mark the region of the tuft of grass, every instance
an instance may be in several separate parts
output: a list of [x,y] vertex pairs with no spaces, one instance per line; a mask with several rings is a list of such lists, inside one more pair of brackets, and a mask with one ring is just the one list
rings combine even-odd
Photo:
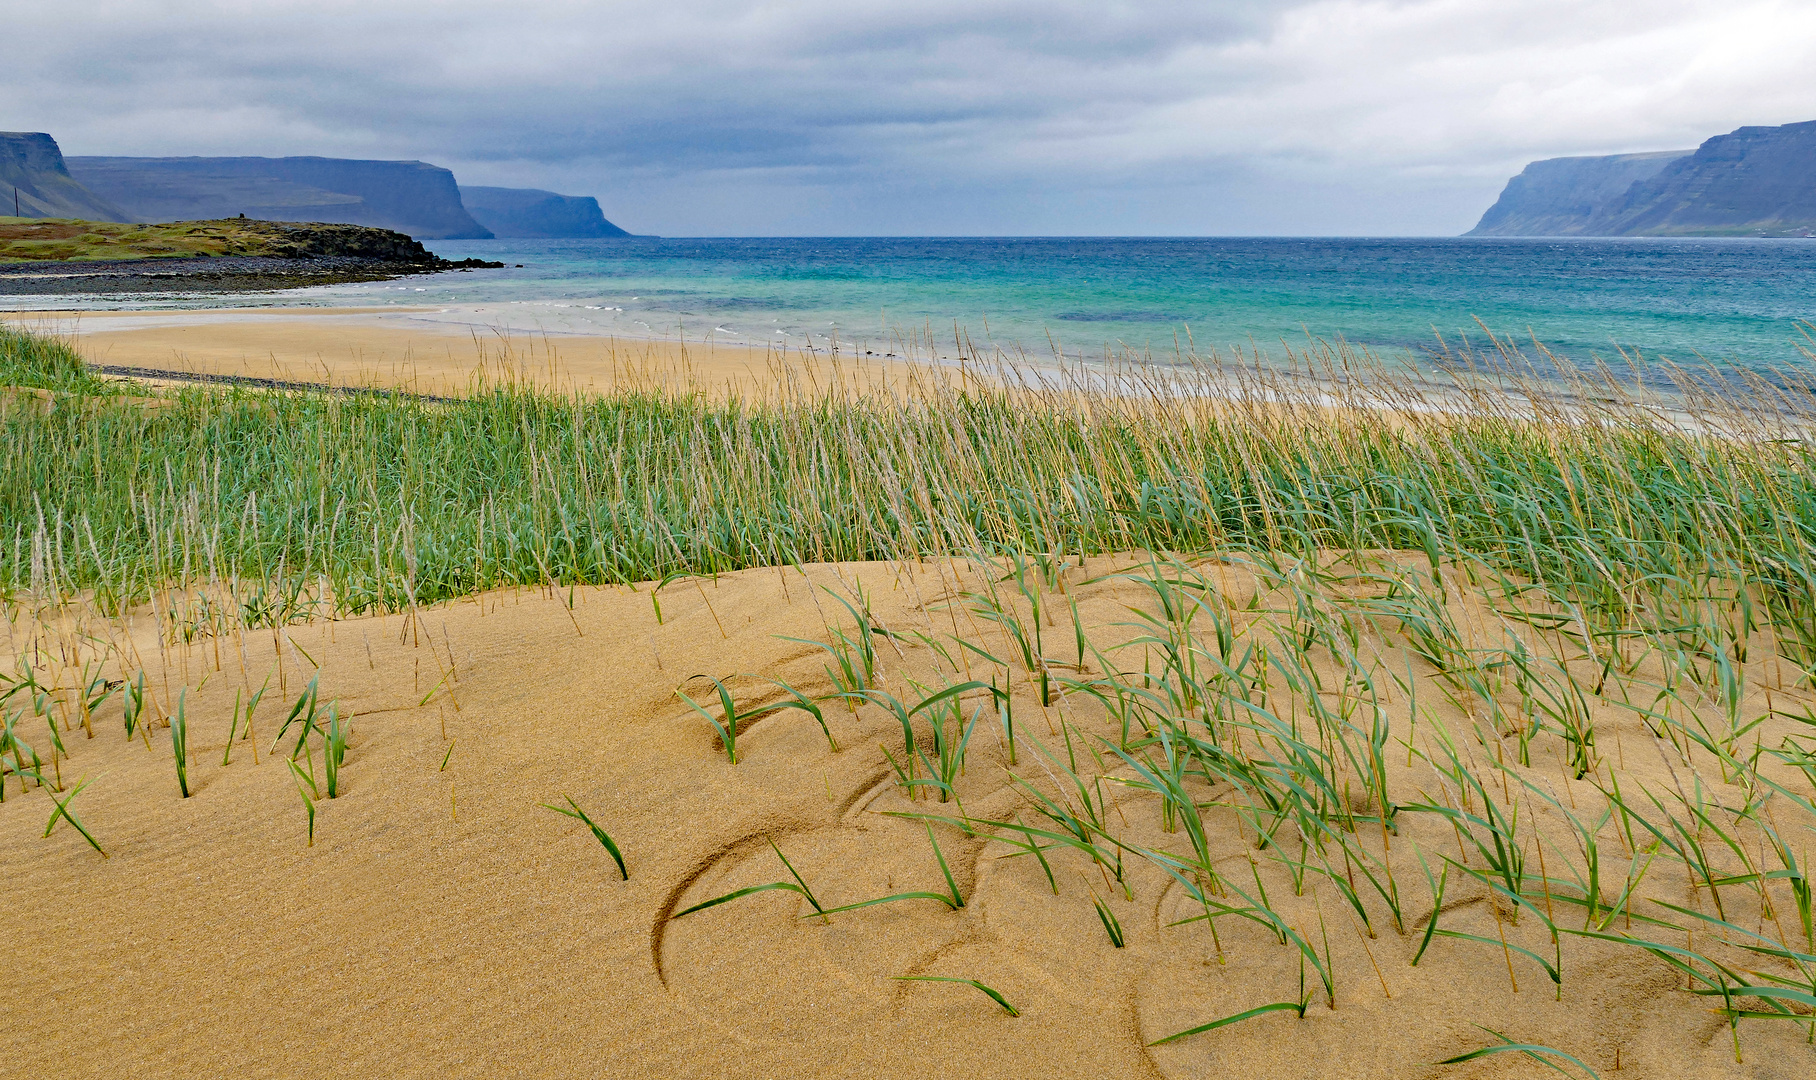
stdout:
[[1125,938],[1123,929],[1118,918],[1101,897],[1093,896],[1093,904],[1100,920],[1113,946],[1119,949],[1125,947]]
[[41,389],[60,394],[102,397],[130,392],[124,384],[95,376],[69,342],[58,337],[32,333],[0,321],[0,389],[21,388]]
[[680,698],[696,713],[708,721],[718,735],[729,764],[737,764],[738,758],[736,743],[740,722],[754,718],[758,710],[740,714],[737,710],[731,693],[722,680],[702,675],[696,675],[689,680],[706,678],[713,683],[717,691],[722,711],[721,718],[715,718],[681,688],[675,689],[675,695]]
[[345,759],[349,724],[343,724],[339,716],[338,705],[331,703],[328,710],[328,723],[324,735],[324,778],[329,798],[338,798],[339,793],[338,776]]
[[108,857],[94,836],[69,807],[71,802],[88,784],[87,778],[82,778],[60,798],[52,794],[54,808],[47,822],[43,835],[48,839],[59,820],[67,821],[103,858]]
[[133,682],[126,687],[123,696],[123,715],[125,732],[128,742],[134,736],[143,720],[145,704],[144,674],[142,670]]
[[176,711],[170,721],[171,743],[177,777],[182,798],[187,799],[191,794],[189,787],[187,773],[187,723],[185,702],[187,688],[180,692]]
[[294,759],[287,759],[286,763],[293,776],[298,794],[304,804],[307,816],[308,838],[307,846],[312,847],[316,818],[316,802],[321,795],[314,780],[299,767]]
[[739,711],[725,680],[697,674],[686,681],[706,678],[715,686],[722,713],[716,718],[679,687],[674,693],[690,706],[695,713],[707,720],[717,734],[731,764],[738,763],[737,739],[741,728],[761,718],[786,710],[796,710],[808,713],[817,721],[832,751],[837,752],[838,748],[821,709],[815,702],[785,682],[772,679],[763,679],[789,695],[783,700]]
[[279,727],[268,752],[275,753],[284,736],[292,726],[300,721],[303,726],[303,731],[292,751],[292,759],[303,750],[307,736],[317,728],[317,699],[319,674],[312,678]]

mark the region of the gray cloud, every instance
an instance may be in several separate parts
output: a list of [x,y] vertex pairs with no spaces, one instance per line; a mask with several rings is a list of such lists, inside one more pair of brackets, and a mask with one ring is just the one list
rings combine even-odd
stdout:
[[10,13],[0,83],[0,128],[52,131],[70,153],[317,154],[420,158],[451,166],[466,182],[534,185],[599,196],[609,215],[634,230],[668,233],[1448,233],[1468,227],[1511,172],[1533,157],[1686,146],[1741,124],[1816,118],[1816,13],[1803,4],[1740,0],[1329,0],[1117,3],[1013,0],[946,2],[675,0],[669,3],[461,2],[130,2],[119,0]]

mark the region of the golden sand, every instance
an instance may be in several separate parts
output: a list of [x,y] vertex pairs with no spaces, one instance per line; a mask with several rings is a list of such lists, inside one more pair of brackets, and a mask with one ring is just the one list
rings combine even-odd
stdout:
[[95,364],[173,372],[404,389],[417,393],[458,395],[469,390],[476,375],[491,381],[510,380],[564,392],[602,392],[629,387],[662,387],[766,395],[792,379],[810,387],[839,383],[871,388],[904,378],[912,368],[907,362],[844,352],[837,357],[702,341],[656,340],[529,332],[416,319],[397,308],[279,308],[232,310],[2,313],[1,317],[27,329],[46,329],[67,336],[85,359]]
[[[782,636],[822,639],[849,619],[819,586],[864,591],[897,643],[880,640],[886,690],[910,698],[914,681],[939,686],[936,654],[908,633],[958,634],[994,646],[993,629],[948,602],[983,579],[963,562],[748,571],[664,587],[659,624],[648,587],[495,593],[410,615],[323,622],[162,647],[145,615],[106,631],[152,670],[147,689],[165,709],[181,694],[191,733],[191,798],[179,798],[167,731],[127,740],[115,700],[93,724],[65,732],[64,781],[91,780],[73,806],[109,853],[101,858],[66,824],[42,838],[51,795],[11,780],[0,813],[0,904],[10,926],[3,986],[12,1033],[0,1076],[385,1077],[1410,1077],[1550,1075],[1516,1053],[1449,1068],[1431,1063],[1494,1041],[1477,1024],[1574,1053],[1609,1078],[1808,1076],[1812,1054],[1796,1025],[1744,1024],[1745,1065],[1734,1064],[1726,1025],[1664,965],[1633,949],[1571,940],[1561,1000],[1535,963],[1472,943],[1439,939],[1417,969],[1408,965],[1432,904],[1409,845],[1455,853],[1449,830],[1433,815],[1411,815],[1393,849],[1409,925],[1368,938],[1329,884],[1297,896],[1272,855],[1259,870],[1273,905],[1333,958],[1339,977],[1333,1008],[1315,986],[1305,1019],[1281,1012],[1154,1049],[1144,1044],[1194,1024],[1302,994],[1298,954],[1251,921],[1221,919],[1221,957],[1204,925],[1168,926],[1197,913],[1150,863],[1128,859],[1128,895],[1078,853],[1052,850],[1057,896],[1034,859],[942,824],[934,828],[965,905],[909,900],[815,920],[802,896],[770,890],[675,920],[675,911],[738,887],[790,879],[768,844],[776,843],[827,906],[945,886],[923,827],[889,812],[955,813],[930,797],[912,803],[892,779],[881,746],[901,754],[900,725],[880,709],[825,706],[837,753],[805,712],[778,712],[750,726],[731,765],[707,725],[673,695],[690,676],[755,673],[824,694],[823,654]],[[354,719],[339,798],[322,798],[311,847],[295,779],[270,747],[276,725],[319,663],[320,696]],[[1034,744],[1066,760],[1059,723],[1114,740],[1116,727],[1077,698],[1044,707],[1017,684],[1022,776],[1057,794]],[[970,816],[1039,821],[1009,784],[1001,726],[986,712],[957,789]],[[1068,575],[1086,627],[1104,648],[1131,636],[1129,606],[1152,606],[1151,592],[1105,574],[1123,564],[1104,558]],[[1452,877],[1443,925],[1550,953],[1535,919],[1503,924],[1482,887]],[[1613,713],[1597,721],[1628,782],[1670,783],[1640,726]],[[1127,842],[1173,848],[1151,796],[1109,781],[1101,789]],[[1226,813],[1207,815],[1223,874],[1247,885],[1254,847]],[[234,698],[271,676],[272,688],[228,766],[221,765]],[[539,806],[571,797],[622,845],[628,882],[582,824]],[[966,985],[892,980],[900,974],[981,979],[1021,1010],[1014,1018]],[[1240,609],[1257,587],[1246,571],[1210,564]],[[1092,903],[1104,900],[1127,931],[1127,948],[1113,948]],[[1400,755],[1392,782],[1408,791],[1426,782]],[[1593,798],[1588,784],[1555,774],[1560,798]],[[1527,802],[1552,837],[1568,835],[1539,802]],[[1074,745],[1086,774],[1106,749]],[[776,693],[741,679],[740,703]],[[1667,894],[1690,903],[1680,876]]]
[[[1551,1075],[1516,1053],[1449,1067],[1433,1063],[1493,1042],[1485,1027],[1575,1054],[1606,1077],[1804,1077],[1814,1060],[1797,1025],[1744,1021],[1737,1065],[1727,1025],[1666,966],[1634,948],[1572,938],[1561,997],[1537,965],[1514,952],[1443,938],[1412,968],[1432,902],[1412,849],[1457,854],[1453,833],[1433,814],[1406,814],[1390,855],[1407,910],[1404,928],[1377,917],[1371,938],[1330,883],[1295,896],[1291,876],[1223,811],[1206,815],[1220,872],[1245,886],[1258,874],[1274,907],[1333,961],[1335,1002],[1265,926],[1225,917],[1214,940],[1168,876],[1131,855],[1126,890],[1074,851],[1049,851],[1057,893],[1034,858],[944,824],[933,827],[965,905],[908,900],[817,919],[802,896],[769,890],[676,920],[685,907],[744,886],[790,880],[774,841],[827,906],[946,886],[922,825],[891,813],[961,813],[895,784],[883,749],[902,754],[901,725],[881,709],[822,704],[838,752],[803,711],[772,713],[743,733],[735,765],[675,688],[709,701],[708,676],[733,679],[741,705],[773,699],[778,678],[817,696],[831,691],[823,653],[788,637],[822,640],[849,618],[821,587],[866,590],[883,625],[944,640],[960,665],[981,663],[948,636],[1005,648],[955,597],[985,580],[974,566],[930,561],[761,570],[669,583],[653,606],[650,586],[494,593],[424,611],[162,645],[150,614],[85,623],[145,666],[155,709],[189,718],[192,798],[179,797],[167,728],[127,741],[116,697],[92,724],[64,731],[63,782],[90,781],[71,805],[109,854],[101,858],[65,823],[43,836],[52,794],[9,777],[0,815],[0,903],[11,931],[0,980],[12,1023],[0,1076],[870,1077],[874,1076],[1366,1078]],[[895,368],[708,345],[474,333],[362,311],[84,314],[76,343],[90,361],[128,367],[461,393],[478,372],[567,390],[660,385],[772,393],[778,375],[875,387],[900,376]],[[1018,681],[1019,774],[1056,798],[1065,791],[1036,748],[1081,762],[1126,843],[1182,849],[1101,742],[1118,731],[1086,694],[1044,705]],[[271,756],[275,727],[310,677],[353,725],[340,797],[319,799],[313,845],[285,747]],[[969,817],[1042,823],[1013,786],[1000,724],[984,714],[957,790]],[[1152,607],[1152,593],[1106,573],[1126,564],[1104,558],[1069,573],[1068,594],[1101,649],[1133,637],[1130,607]],[[1551,955],[1542,926],[1497,908],[1480,885],[1452,874],[1442,925]],[[1633,714],[1607,711],[1595,720],[1624,784],[1667,790],[1678,778]],[[885,689],[905,699],[967,675],[908,635],[880,643]],[[1305,1018],[1275,1013],[1155,1048],[1155,1038],[1311,991]],[[253,733],[221,764],[235,701],[271,678]],[[624,849],[628,882],[582,824],[544,808],[572,796]],[[1568,827],[1539,800],[1521,808],[1557,845],[1542,856],[1569,864]],[[1431,783],[1424,766],[1396,753],[1391,783],[1410,800]],[[1233,605],[1245,611],[1257,581],[1237,567],[1211,563]],[[1546,781],[1566,805],[1602,806],[1594,788],[1559,771]],[[1002,992],[1019,1018],[965,985],[894,980],[903,974],[976,979]],[[1648,880],[1649,894],[1695,906],[1680,867]],[[1126,948],[1113,947],[1092,903],[1105,902],[1126,931]],[[1492,623],[1481,595],[1455,600],[1463,622]],[[1443,712],[1441,688],[1420,675],[1421,713]],[[25,713],[20,734],[48,754],[49,732]],[[1411,737],[1404,698],[1388,705],[1396,739]],[[33,627],[23,615],[8,628],[13,656]],[[1772,720],[1759,735],[1773,745],[1789,721]],[[1734,806],[1746,796],[1699,777]]]

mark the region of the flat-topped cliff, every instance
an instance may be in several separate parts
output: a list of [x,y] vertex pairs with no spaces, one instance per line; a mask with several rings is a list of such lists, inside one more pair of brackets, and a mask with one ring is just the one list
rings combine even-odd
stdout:
[[1648,179],[1692,151],[1685,150],[1590,157],[1563,157],[1532,162],[1508,183],[1500,197],[1467,236],[1583,235],[1598,226],[1598,216],[1610,202],[1619,198],[1637,181]]
[[58,145],[50,134],[34,132],[0,132],[0,216],[17,215],[30,218],[51,217],[71,217],[102,221],[120,222],[129,220],[124,210],[87,189],[71,175]]
[[1796,236],[1816,232],[1816,121],[1772,127],[1746,127],[1706,140],[1697,150],[1550,159],[1533,162],[1509,181],[1498,200],[1466,236],[1710,236],[1733,235]]
[[70,174],[83,185],[126,210],[132,221],[165,221],[237,218],[355,224],[397,231],[420,239],[487,238],[492,235],[467,213],[451,171],[418,161],[379,161],[305,157],[269,158],[252,157],[208,158],[73,157],[67,160]]
[[1603,224],[1607,235],[1794,235],[1816,231],[1816,121],[1772,127],[1747,127],[1707,140],[1692,154],[1673,162],[1649,179],[1636,182],[1607,208]]
[[632,235],[605,218],[596,198],[562,195],[537,189],[522,189],[461,185],[459,190],[463,203],[477,221],[499,238],[612,238]]

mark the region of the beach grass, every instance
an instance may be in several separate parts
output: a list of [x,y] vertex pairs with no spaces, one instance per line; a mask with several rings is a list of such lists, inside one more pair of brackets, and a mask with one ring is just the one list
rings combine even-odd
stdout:
[[1816,506],[1807,431],[1810,396],[1738,397],[1688,385],[1669,409],[1639,396],[1608,400],[1607,388],[1526,383],[1488,396],[1479,387],[1440,392],[1358,375],[1345,388],[1281,375],[1233,388],[1228,371],[1153,369],[1040,384],[931,381],[903,395],[803,392],[761,403],[674,391],[564,397],[495,382],[454,401],[200,389],[174,391],[160,409],[85,395],[96,382],[65,345],[12,329],[0,337],[0,377],[62,395],[59,408],[9,408],[1,419],[11,453],[0,464],[0,590],[91,594],[101,605],[142,603],[158,588],[228,583],[214,609],[171,611],[177,632],[201,633],[210,620],[262,626],[317,614],[394,611],[502,586],[629,583],[763,566],[923,557],[973,551],[1083,555],[1122,550],[1418,550],[1435,562],[1464,553],[1576,592],[1598,612],[1632,607],[1632,582],[1679,593],[1715,579],[1759,588],[1760,612],[1806,658],[1816,654],[1816,566],[1810,561]]
[[[653,586],[759,567],[802,573],[808,563],[944,560],[968,576],[919,610],[950,620],[950,635],[892,629],[860,588],[813,597],[827,640],[783,639],[824,668],[824,686],[750,675],[787,696],[740,704],[729,679],[711,676],[718,710],[676,690],[717,735],[726,760],[699,754],[712,776],[750,777],[777,751],[739,726],[782,711],[809,712],[841,761],[870,749],[839,749],[822,703],[872,726],[901,795],[878,819],[923,829],[933,858],[910,872],[944,886],[826,906],[773,840],[789,879],[741,887],[662,916],[743,919],[757,892],[794,892],[811,908],[789,923],[979,919],[981,884],[934,828],[1039,861],[1041,903],[1073,905],[1071,950],[1106,970],[1124,956],[1173,955],[1191,940],[1223,964],[1238,933],[1297,966],[1298,990],[1255,987],[1251,1008],[1174,1009],[1151,1044],[1181,1055],[1264,1014],[1340,1008],[1372,974],[1392,997],[1369,942],[1400,938],[1414,966],[1486,968],[1513,996],[1540,971],[1547,1000],[1577,989],[1584,952],[1614,947],[1676,980],[1700,1016],[1713,1006],[1740,1061],[1742,1021],[1816,1035],[1816,938],[1804,838],[1816,823],[1816,477],[1808,390],[1763,382],[1746,393],[1681,372],[1669,396],[1612,381],[1517,376],[1517,350],[1463,359],[1448,385],[1416,384],[1333,347],[1324,367],[1254,373],[1218,367],[932,375],[900,389],[862,394],[790,385],[762,401],[674,390],[571,397],[487,382],[454,399],[205,389],[172,391],[160,406],[84,390],[88,376],[57,342],[21,334],[4,371],[40,395],[0,417],[14,452],[0,464],[0,590],[38,623],[5,692],[58,732],[74,730],[51,690],[96,661],[49,631],[61,606],[109,614],[150,605],[163,641],[187,648],[268,628],[284,689],[284,626],[331,616],[404,611],[402,635],[421,634],[421,607],[500,587]],[[312,677],[270,745],[302,726],[287,760],[313,838],[320,799],[310,733],[322,734],[327,799],[338,798],[347,729]],[[1454,1045],[1443,1065],[1508,1054],[1589,1067],[1548,1032],[1492,1033],[1499,1045]],[[128,739],[168,712],[116,648]],[[62,788],[8,718],[0,759],[19,783]],[[1180,906],[1165,922],[1117,914],[1142,889],[1167,890]],[[180,690],[168,721],[184,796],[189,722]],[[585,823],[628,879],[617,844],[572,802],[541,805]],[[1080,617],[1093,589],[1121,589],[1108,623]],[[969,977],[897,976],[970,985],[1016,1016],[1004,995]],[[1630,770],[1623,732],[1658,760]],[[629,835],[655,865],[657,842]],[[842,875],[810,867],[829,892]]]

